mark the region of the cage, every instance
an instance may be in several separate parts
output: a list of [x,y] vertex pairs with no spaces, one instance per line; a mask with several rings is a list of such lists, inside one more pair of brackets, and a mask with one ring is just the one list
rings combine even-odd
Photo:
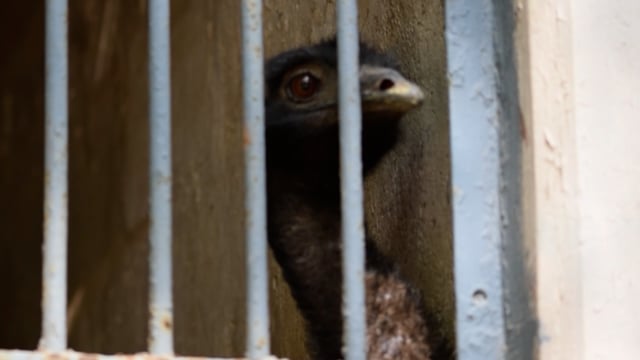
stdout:
[[[359,1],[357,14],[361,39],[395,55],[407,75],[421,86],[426,93],[425,105],[402,121],[401,142],[365,182],[365,211],[367,224],[382,250],[399,266],[402,273],[423,292],[430,331],[441,347],[438,351],[449,354],[456,345],[456,330],[470,336],[459,349],[477,346],[483,350],[466,358],[502,352],[499,345],[524,335],[528,347],[532,336],[504,332],[501,297],[503,286],[513,292],[513,312],[528,314],[523,270],[517,264],[522,255],[517,243],[505,246],[511,255],[505,265],[490,240],[519,237],[517,175],[508,172],[519,168],[518,158],[510,167],[501,163],[506,149],[519,149],[519,143],[510,143],[520,124],[503,128],[507,141],[501,144],[487,126],[473,131],[490,130],[488,183],[490,193],[496,195],[503,176],[514,176],[505,197],[499,196],[516,215],[505,215],[498,204],[489,204],[490,241],[473,248],[489,257],[477,264],[462,256],[459,269],[454,267],[454,231],[474,231],[473,226],[454,225],[453,214],[465,214],[455,206],[451,175],[462,177],[475,158],[456,158],[457,144],[465,115],[449,109],[474,110],[456,90],[481,92],[455,70],[476,78],[489,93],[487,102],[499,99],[507,106],[486,106],[486,111],[504,110],[507,117],[513,117],[512,97],[501,98],[503,83],[514,87],[511,48],[494,47],[494,35],[511,28],[510,3],[484,1],[471,5],[463,1],[393,2]],[[69,224],[67,313],[68,347],[80,352],[107,354],[144,352],[147,348],[149,312],[149,149],[148,7],[148,1],[109,0],[101,2],[68,2],[69,79]],[[170,2],[173,232],[172,265],[174,317],[167,326],[173,329],[175,353],[184,356],[230,357],[244,355],[246,332],[244,170],[240,4],[232,0],[209,1],[190,0]],[[40,337],[42,260],[45,105],[45,2],[5,4],[0,12],[2,117],[0,123],[0,240],[0,281],[4,289],[0,304],[0,349],[36,349]],[[284,50],[326,38],[335,33],[335,2],[268,0],[263,9],[265,56],[270,56]],[[292,359],[307,359],[302,321],[274,259],[269,264],[271,354]],[[475,50],[488,65],[503,64],[497,76],[465,70],[466,62],[474,59]],[[502,266],[511,267],[513,281],[502,281]],[[499,218],[513,219],[506,233],[500,232]],[[465,284],[462,289],[456,315],[455,284]],[[475,47],[472,33],[479,28],[481,44]],[[489,326],[497,326],[499,330],[475,337]],[[532,334],[529,317],[524,316],[525,332]],[[462,168],[451,169],[452,152]],[[466,307],[476,314],[461,316]]]

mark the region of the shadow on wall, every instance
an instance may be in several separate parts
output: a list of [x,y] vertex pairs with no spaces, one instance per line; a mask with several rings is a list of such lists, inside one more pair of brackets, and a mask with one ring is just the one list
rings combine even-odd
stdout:
[[[107,353],[143,351],[146,347],[147,305],[147,150],[148,146],[146,1],[113,0],[101,2],[70,2],[70,243],[69,294],[70,346],[76,350]],[[239,7],[236,1],[189,0],[172,2],[172,50],[174,178],[174,277],[176,352],[187,355],[230,356],[244,354],[244,300],[243,179],[241,137],[240,38]],[[396,260],[404,273],[424,291],[434,330],[452,343],[454,323],[446,67],[442,2],[384,1],[359,1],[362,39],[395,53],[407,74],[425,89],[427,103],[404,122],[402,142],[366,184],[368,222],[383,250]],[[36,348],[40,323],[41,238],[43,163],[43,3],[21,2],[0,11],[0,53],[9,55],[0,58],[0,198],[0,287],[8,289],[0,299],[0,323],[12,325],[0,327],[0,348]],[[270,0],[264,6],[266,56],[333,35],[335,28],[334,2]],[[272,260],[271,297],[273,353],[295,359],[305,359],[301,321],[279,271]]]

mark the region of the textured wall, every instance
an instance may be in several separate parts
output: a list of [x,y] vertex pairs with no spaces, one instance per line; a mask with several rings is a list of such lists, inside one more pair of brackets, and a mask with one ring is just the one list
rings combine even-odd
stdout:
[[[147,108],[146,1],[110,0],[99,2],[71,1],[70,19],[70,176],[70,346],[83,351],[128,352],[144,350],[146,340],[147,292]],[[172,3],[172,52],[174,176],[174,277],[176,350],[187,355],[241,355],[244,350],[244,266],[239,29],[239,6],[235,0],[185,0]],[[426,301],[437,331],[452,340],[453,314],[449,188],[449,157],[442,1],[371,1],[359,1],[363,38],[397,54],[409,76],[423,86],[427,95],[426,104],[403,123],[403,141],[366,184],[368,222],[384,250],[397,260],[405,274],[425,291]],[[39,297],[39,246],[41,240],[42,126],[42,4],[22,4],[20,13],[2,11],[0,24],[18,15],[10,32],[20,39],[0,43],[3,56],[0,63],[2,106],[0,126],[0,190],[3,201],[0,231],[1,266],[13,265],[0,276],[1,286],[20,286],[20,297],[1,297],[4,305],[21,311],[0,312],[0,323],[16,323],[17,313],[36,312],[40,301],[23,302],[23,298]],[[269,0],[264,6],[266,56],[333,34],[335,19],[333,2]],[[276,266],[271,266],[273,353],[295,359],[304,359],[303,332],[297,312]],[[40,319],[32,315],[20,336],[0,332],[0,346],[35,347]]]
[[565,0],[522,3],[522,59],[521,87],[523,94],[524,114],[531,140],[526,148],[531,174],[528,211],[529,229],[536,270],[535,292],[540,323],[540,359],[634,359],[640,351],[640,311],[636,300],[640,295],[638,280],[640,248],[640,192],[637,187],[640,180],[640,145],[638,141],[640,104],[638,94],[640,90],[640,24],[635,20],[640,14],[640,3],[632,0],[619,0],[606,2]]
[[[636,300],[640,297],[640,284],[637,279],[640,272],[640,192],[637,187],[640,182],[640,144],[637,137],[640,130],[640,23],[636,20],[640,13],[640,3],[632,0],[619,0],[603,3],[592,1],[579,1],[572,0],[574,34],[573,41],[575,102],[576,106],[575,119],[579,195],[577,199],[579,206],[581,253],[581,271],[584,359],[593,360],[608,358],[635,358],[640,352],[640,309]],[[592,26],[597,23],[602,25],[598,31]]]

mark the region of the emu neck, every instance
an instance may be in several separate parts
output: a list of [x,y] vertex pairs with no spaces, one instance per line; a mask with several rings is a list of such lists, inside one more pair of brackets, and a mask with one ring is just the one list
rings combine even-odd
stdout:
[[[310,347],[315,354],[314,359],[330,360],[341,359],[342,318],[341,211],[337,177],[332,179],[306,178],[269,169],[268,185],[269,189],[269,240],[274,254],[281,267],[299,308],[306,321],[310,337]],[[365,278],[369,352],[368,359],[429,359],[429,349],[426,342],[427,333],[420,305],[419,295],[395,273],[384,258],[379,254],[372,241],[367,238],[367,269]]]
[[269,241],[275,257],[282,269],[284,276],[290,287],[293,296],[306,322],[311,344],[319,359],[342,359],[340,350],[342,322],[341,313],[341,297],[342,285],[340,238],[340,198],[337,185],[321,187],[321,182],[310,182],[303,178],[281,173],[277,171],[268,171],[268,185]]

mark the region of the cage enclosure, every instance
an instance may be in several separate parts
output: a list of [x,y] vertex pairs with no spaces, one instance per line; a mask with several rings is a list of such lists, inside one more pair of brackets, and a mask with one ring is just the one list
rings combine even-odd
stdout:
[[[147,1],[110,0],[99,2],[69,1],[69,269],[68,301],[69,347],[79,351],[102,353],[132,353],[146,350],[148,315],[148,105]],[[245,350],[245,270],[242,105],[240,46],[240,6],[236,0],[190,0],[171,3],[171,54],[173,154],[173,280],[175,351],[179,355],[216,356],[241,356]],[[454,346],[454,302],[447,73],[443,1],[389,1],[360,0],[359,19],[362,40],[394,55],[407,75],[422,87],[426,95],[425,104],[402,121],[400,143],[365,183],[365,210],[367,223],[383,251],[398,264],[402,273],[423,291],[431,330],[448,346]],[[35,349],[40,335],[41,272],[44,105],[44,1],[3,4],[0,13],[0,180],[0,287],[0,349]],[[264,42],[267,57],[297,46],[310,44],[335,35],[335,5],[334,1],[269,0],[264,3]],[[280,357],[306,359],[302,322],[276,263],[271,261],[270,272],[272,353]]]

